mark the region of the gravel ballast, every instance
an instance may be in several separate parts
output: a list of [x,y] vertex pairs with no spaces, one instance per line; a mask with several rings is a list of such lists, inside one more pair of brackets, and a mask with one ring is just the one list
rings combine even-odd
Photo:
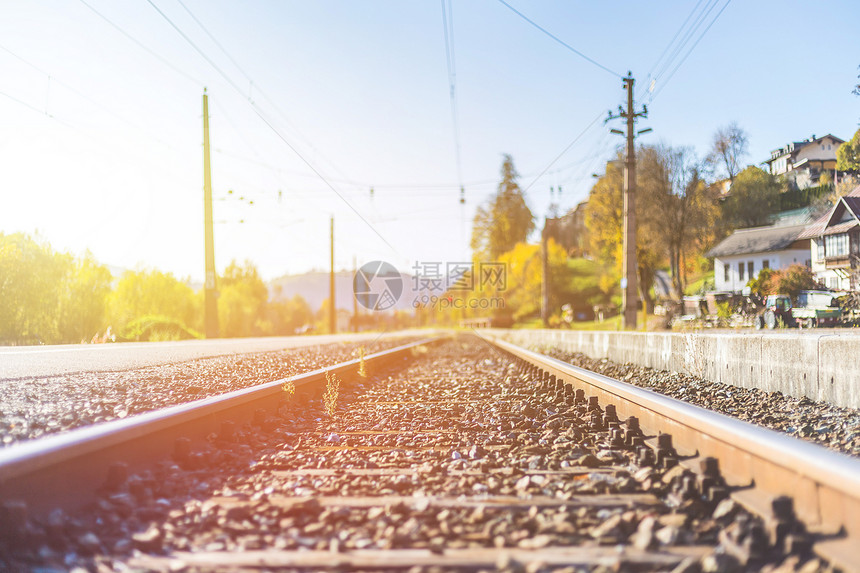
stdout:
[[[206,446],[117,484],[86,511],[72,517],[56,511],[48,519],[27,519],[25,510],[4,504],[3,511],[19,522],[0,533],[0,568],[91,571],[207,571],[220,559],[225,571],[351,569],[356,559],[392,550],[419,551],[408,555],[467,559],[462,552],[491,551],[495,558],[469,570],[534,571],[775,571],[825,571],[827,566],[810,557],[790,556],[768,546],[763,524],[729,499],[715,466],[704,472],[705,481],[680,466],[670,443],[659,451],[659,462],[645,453],[636,421],[618,419],[613,408],[553,387],[473,337],[464,337],[415,354],[404,369],[330,381],[325,393],[305,394],[301,387],[274,417],[257,419],[222,438],[214,435]],[[602,556],[578,567],[568,556],[557,567],[547,561],[565,549]],[[803,539],[802,524],[793,524],[795,535]],[[752,547],[746,556],[730,551]],[[441,570],[416,565],[413,570]]]
[[816,402],[807,398],[794,398],[778,392],[768,392],[716,383],[691,375],[657,370],[629,363],[620,364],[604,359],[593,359],[581,353],[572,353],[545,347],[537,347],[535,350],[582,368],[712,410],[755,424],[775,430],[851,455],[860,456],[860,410],[838,407],[822,402]]
[[358,358],[360,349],[364,347],[368,354],[408,343],[416,338],[386,338],[365,343],[339,343],[260,353],[222,356],[124,371],[85,373],[33,379],[3,380],[0,395],[0,445],[6,446],[19,441],[33,439],[83,426],[138,414],[300,374],[319,368]]

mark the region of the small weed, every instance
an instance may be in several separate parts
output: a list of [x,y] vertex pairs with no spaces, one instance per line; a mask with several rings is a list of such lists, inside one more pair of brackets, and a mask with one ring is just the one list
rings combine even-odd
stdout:
[[286,394],[288,399],[292,398],[295,395],[296,389],[294,382],[291,379],[282,385],[282,389]]
[[684,335],[684,362],[687,373],[700,377],[704,377],[706,364],[706,359],[704,351],[704,343],[702,338],[692,333],[688,333]]
[[366,367],[365,354],[365,349],[363,346],[359,348],[359,364],[358,375],[363,378],[368,378],[368,372]]
[[334,418],[337,404],[340,382],[336,375],[331,372],[326,372],[326,378],[327,384],[323,399],[325,409],[330,418]]

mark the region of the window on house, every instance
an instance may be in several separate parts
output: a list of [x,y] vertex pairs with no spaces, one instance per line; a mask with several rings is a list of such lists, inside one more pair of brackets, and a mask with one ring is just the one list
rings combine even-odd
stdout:
[[825,257],[831,257],[844,256],[848,255],[849,242],[847,233],[843,233],[841,234],[825,236]]
[[724,282],[728,284],[729,282],[730,284],[730,264],[726,263],[723,265],[724,275]]
[[769,268],[769,260],[765,259],[762,262],[762,269],[766,269]]
[[750,260],[747,264],[747,275],[748,279],[752,279],[754,276],[754,262]]
[[744,281],[744,269],[745,267],[743,262],[739,262],[738,265],[738,274],[739,280],[742,284]]

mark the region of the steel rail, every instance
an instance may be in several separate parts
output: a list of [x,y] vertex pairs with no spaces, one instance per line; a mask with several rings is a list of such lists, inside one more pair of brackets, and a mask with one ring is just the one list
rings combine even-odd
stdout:
[[770,514],[770,502],[777,496],[793,497],[795,513],[805,525],[822,535],[814,546],[815,552],[843,570],[860,571],[860,460],[798,439],[601,375],[507,342],[493,335],[478,333],[485,341],[569,384],[599,398],[600,404],[614,404],[620,417],[637,416],[644,431],[653,435],[669,433],[678,452],[694,456],[709,456],[718,458],[722,474],[728,484],[737,488],[730,495],[750,510],[767,518]]
[[[42,514],[56,508],[71,510],[82,507],[95,500],[99,489],[105,484],[109,471],[120,462],[131,472],[154,466],[156,462],[170,459],[180,438],[189,439],[192,446],[204,443],[211,434],[225,431],[224,422],[242,423],[252,419],[259,410],[274,411],[287,399],[282,386],[289,381],[298,387],[325,381],[327,373],[343,377],[356,375],[361,359],[355,359],[302,374],[122,419],[105,422],[10,446],[0,450],[0,501],[23,500],[31,513]],[[366,365],[375,368],[388,365],[409,355],[416,347],[436,343],[444,338],[439,337],[425,339],[369,355],[364,358]]]

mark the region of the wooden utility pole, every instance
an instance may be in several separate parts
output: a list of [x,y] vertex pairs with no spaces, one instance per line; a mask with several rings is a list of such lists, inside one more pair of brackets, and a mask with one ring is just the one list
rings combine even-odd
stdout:
[[[352,331],[357,333],[358,329],[358,318],[359,314],[357,297],[354,291],[353,294],[353,304]],[[352,276],[355,277],[357,273],[357,266],[356,257],[354,254],[353,259],[353,271]]]
[[[633,93],[634,81],[632,73],[628,72],[628,77],[622,78],[627,94],[627,111],[619,107],[619,112],[616,116],[610,112],[606,121],[618,118],[626,118],[626,148],[625,167],[623,186],[623,249],[622,272],[622,304],[625,329],[636,329],[637,319],[638,293],[636,239],[636,211],[635,207],[636,187],[635,124],[636,117],[647,117],[647,107],[643,106],[643,111],[638,113],[634,109]],[[625,134],[619,130],[611,130],[615,133]],[[647,129],[638,133],[644,133]]]
[[330,286],[329,309],[329,333],[334,334],[336,331],[336,315],[335,292],[335,271],[334,248],[334,219],[332,215],[330,222]]
[[548,327],[550,314],[549,307],[549,286],[548,253],[548,237],[549,231],[548,227],[550,218],[545,217],[545,223],[542,231],[541,244],[541,270],[542,274],[541,291],[541,317],[544,327]]
[[213,217],[210,154],[208,110],[208,97],[204,87],[203,102],[204,171],[204,224],[205,258],[204,309],[204,331],[206,338],[217,338],[219,334],[217,307],[217,291],[214,249]]

